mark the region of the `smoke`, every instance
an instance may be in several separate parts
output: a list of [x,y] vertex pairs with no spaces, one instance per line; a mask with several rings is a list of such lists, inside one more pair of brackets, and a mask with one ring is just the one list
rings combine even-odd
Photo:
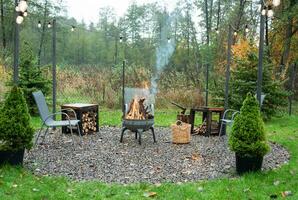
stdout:
[[158,82],[160,78],[160,76],[164,69],[168,64],[172,55],[173,55],[175,48],[175,42],[171,36],[171,29],[172,29],[171,25],[172,19],[175,17],[172,15],[165,14],[163,22],[161,27],[160,36],[160,41],[158,46],[156,49],[156,61],[155,70],[153,75],[151,79],[151,94],[156,95],[158,91]]

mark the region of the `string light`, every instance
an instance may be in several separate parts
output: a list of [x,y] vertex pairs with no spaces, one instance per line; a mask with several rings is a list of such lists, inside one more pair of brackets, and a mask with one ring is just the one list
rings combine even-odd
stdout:
[[272,16],[273,18],[274,13],[271,7],[268,7],[268,9],[267,16],[271,18]]
[[18,17],[17,15],[16,22],[17,24],[21,24],[23,22],[24,18],[23,16],[19,15]]
[[24,13],[27,9],[28,7],[27,1],[23,0],[20,1],[18,6],[20,11]]
[[18,4],[15,8],[16,13],[17,11],[18,16],[16,18],[16,22],[17,24],[21,24],[24,20],[25,19],[23,18],[28,16],[27,8],[28,8],[27,0],[20,0]]
[[215,30],[216,34],[219,34],[219,30],[216,28]]
[[121,35],[120,37],[119,40],[120,38],[120,43],[124,42],[123,41],[123,37]]
[[272,5],[276,7],[280,5],[281,1],[279,0],[273,0],[272,4],[274,4]]
[[41,21],[38,21],[38,28],[41,28],[42,26]]
[[75,30],[75,26],[71,26],[71,31],[74,32]]
[[237,36],[237,31],[234,31],[234,36]]
[[249,31],[248,25],[246,25],[245,28],[245,32],[248,33]]
[[47,27],[49,28],[53,27],[52,26],[51,22],[49,22]]
[[168,44],[169,43],[171,42],[171,38],[169,36],[167,39]]

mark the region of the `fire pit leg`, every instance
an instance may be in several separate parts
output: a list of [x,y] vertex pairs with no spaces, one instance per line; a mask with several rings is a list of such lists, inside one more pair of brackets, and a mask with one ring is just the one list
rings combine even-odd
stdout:
[[154,143],[156,143],[156,139],[154,129],[154,127],[150,127],[151,132],[152,131]]
[[139,138],[138,137],[138,132],[135,132],[135,139]]
[[124,133],[127,129],[125,126],[122,130],[121,135],[120,141],[122,144],[123,140],[123,137]]
[[141,145],[141,138],[142,130],[139,130],[138,128],[137,132],[139,136],[139,145]]

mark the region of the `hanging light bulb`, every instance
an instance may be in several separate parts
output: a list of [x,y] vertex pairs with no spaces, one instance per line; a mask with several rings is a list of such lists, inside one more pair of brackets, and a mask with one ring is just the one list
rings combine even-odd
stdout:
[[52,26],[51,22],[48,23],[48,28],[51,28]]
[[38,28],[41,28],[42,26],[41,21],[38,21]]
[[216,28],[215,30],[216,34],[219,34],[219,30]]
[[28,12],[26,10],[23,14],[24,17],[27,17],[28,16]]
[[19,6],[16,6],[15,9],[16,12],[20,12]]
[[237,31],[234,31],[234,36],[237,36]]
[[266,8],[262,9],[261,15],[262,14],[264,17],[266,14]]
[[279,1],[281,0],[273,0],[272,4],[274,4],[272,5],[276,7],[279,6],[281,2]]
[[23,0],[22,0],[19,2],[19,6],[18,6],[20,11],[23,12],[25,12],[27,10],[28,6],[27,1]]
[[248,33],[249,31],[248,25],[246,25],[245,28],[245,32]]
[[75,26],[72,26],[71,28],[71,32],[74,32],[75,30]]
[[267,15],[269,18],[273,17],[274,13],[272,9],[270,8],[269,7],[267,14]]
[[21,24],[22,23],[24,19],[23,16],[18,16],[16,19],[16,23],[19,24]]
[[123,37],[121,35],[120,37],[119,40],[120,38],[120,43],[124,42],[123,41]]
[[167,39],[168,44],[169,43],[171,43],[171,38],[169,36]]

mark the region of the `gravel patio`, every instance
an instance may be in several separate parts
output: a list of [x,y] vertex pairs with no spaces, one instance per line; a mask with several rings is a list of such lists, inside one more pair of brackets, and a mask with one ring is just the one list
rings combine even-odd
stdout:
[[[197,135],[193,136],[190,144],[182,145],[176,145],[171,143],[171,130],[168,128],[155,128],[157,143],[153,143],[152,135],[149,131],[143,134],[142,145],[138,145],[133,133],[127,132],[124,137],[124,143],[119,142],[121,129],[116,127],[101,127],[99,133],[96,134],[83,136],[83,143],[82,147],[78,146],[79,142],[79,137],[75,135],[75,145],[72,144],[70,135],[61,134],[60,128],[55,133],[47,135],[45,144],[39,145],[32,149],[29,154],[25,153],[24,167],[29,169],[37,175],[64,176],[68,177],[74,180],[97,180],[108,183],[130,183],[147,182],[151,183],[168,182],[180,182],[195,181],[203,179],[211,179],[223,177],[233,177],[237,176],[235,170],[234,153],[228,150],[227,137],[205,137]],[[268,170],[277,168],[289,161],[290,155],[281,145],[274,143],[270,143],[271,148],[271,152],[264,157],[263,170]]]

